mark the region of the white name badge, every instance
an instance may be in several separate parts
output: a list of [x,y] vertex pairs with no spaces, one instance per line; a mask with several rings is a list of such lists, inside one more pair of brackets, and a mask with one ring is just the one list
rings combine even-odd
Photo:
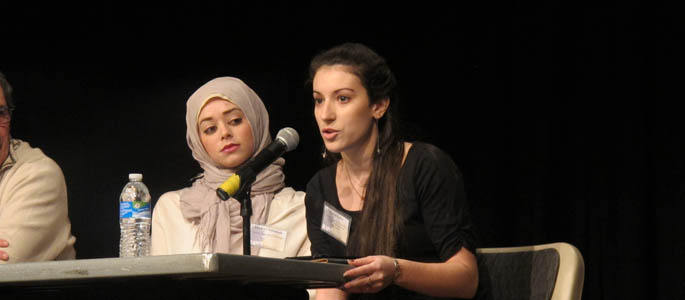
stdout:
[[251,224],[250,237],[250,244],[253,246],[267,249],[282,252],[285,250],[285,244],[287,236],[287,231],[277,229],[262,225],[255,224]]
[[351,222],[351,217],[344,213],[336,209],[326,202],[324,202],[324,208],[322,222],[321,226],[321,230],[337,240],[341,242],[345,245],[347,245],[350,230]]

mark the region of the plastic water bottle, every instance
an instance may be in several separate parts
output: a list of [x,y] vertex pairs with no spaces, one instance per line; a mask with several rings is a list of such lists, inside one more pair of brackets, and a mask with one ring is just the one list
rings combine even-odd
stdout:
[[119,253],[120,257],[148,256],[150,251],[151,237],[150,239],[151,217],[151,209],[150,194],[148,189],[142,181],[142,174],[133,173],[129,175],[129,181],[124,187],[121,193],[119,201],[120,217],[120,238]]

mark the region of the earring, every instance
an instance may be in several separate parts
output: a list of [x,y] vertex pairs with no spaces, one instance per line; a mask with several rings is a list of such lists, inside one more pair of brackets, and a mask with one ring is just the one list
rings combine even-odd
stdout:
[[[380,155],[381,152],[380,147],[380,132],[379,132],[377,136],[376,150],[376,154],[379,155]],[[378,119],[375,118],[375,122],[377,129],[378,127]],[[380,129],[378,130],[380,131]]]
[[321,154],[321,155],[324,160],[327,156],[327,152],[325,148]]

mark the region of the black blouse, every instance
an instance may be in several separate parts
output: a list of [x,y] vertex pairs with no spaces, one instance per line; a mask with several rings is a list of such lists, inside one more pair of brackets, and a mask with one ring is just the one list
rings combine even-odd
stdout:
[[[402,211],[404,223],[403,231],[398,238],[397,257],[420,262],[443,262],[452,257],[464,246],[475,254],[476,238],[468,210],[461,173],[449,155],[433,145],[422,143],[414,143],[409,152],[399,178],[398,191],[399,206]],[[346,246],[341,242],[321,230],[321,223],[323,215],[324,201],[352,218],[350,233],[354,232],[360,217],[360,212],[345,210],[339,202],[335,180],[336,168],[335,164],[321,170],[309,181],[305,200],[308,235],[312,244],[311,249],[312,255],[346,256]],[[351,234],[350,239],[355,238]]]

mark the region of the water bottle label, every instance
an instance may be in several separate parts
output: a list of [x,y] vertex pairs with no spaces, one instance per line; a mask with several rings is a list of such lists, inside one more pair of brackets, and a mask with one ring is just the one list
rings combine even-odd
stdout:
[[120,202],[120,218],[131,218],[133,217],[132,202]]
[[120,218],[151,218],[150,207],[150,202],[136,201],[132,202],[120,202]]
[[150,202],[138,201],[134,201],[133,203],[132,212],[133,218],[151,218],[151,215]]

